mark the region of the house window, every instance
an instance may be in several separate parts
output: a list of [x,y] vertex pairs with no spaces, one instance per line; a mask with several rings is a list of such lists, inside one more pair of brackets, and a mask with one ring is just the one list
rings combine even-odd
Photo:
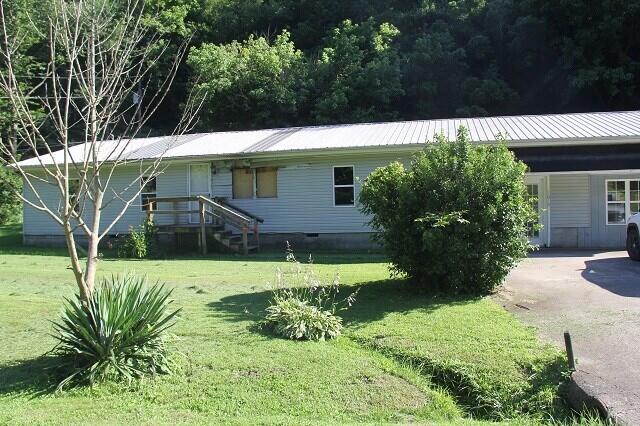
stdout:
[[333,166],[334,206],[355,206],[354,166]]
[[606,197],[607,203],[606,207],[607,221],[607,225],[626,224],[630,216],[640,211],[640,180],[624,180],[606,180]]
[[237,168],[232,170],[232,195],[234,199],[240,199],[253,198],[253,170],[249,168]]
[[142,177],[140,181],[141,188],[141,209],[145,211],[149,210],[150,206],[155,210],[157,206],[155,201],[149,201],[149,199],[154,199],[157,197],[156,184],[156,177]]
[[81,213],[80,201],[78,200],[78,196],[80,192],[80,179],[70,179],[68,184],[69,188],[69,202],[73,207],[73,211],[76,213]]
[[269,167],[263,167],[261,168],[256,168],[256,194],[257,198],[277,198],[277,168]]

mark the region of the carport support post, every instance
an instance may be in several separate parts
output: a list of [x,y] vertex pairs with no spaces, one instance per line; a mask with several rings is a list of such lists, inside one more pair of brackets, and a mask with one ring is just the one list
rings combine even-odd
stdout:
[[569,367],[571,371],[576,371],[575,360],[572,345],[570,333],[566,330],[564,333],[564,338],[567,356]]

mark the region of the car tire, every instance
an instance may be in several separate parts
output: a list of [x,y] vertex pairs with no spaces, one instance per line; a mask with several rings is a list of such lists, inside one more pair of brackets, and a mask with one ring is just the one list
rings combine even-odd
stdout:
[[626,247],[628,254],[631,259],[636,261],[640,261],[640,234],[638,229],[629,229],[627,233]]

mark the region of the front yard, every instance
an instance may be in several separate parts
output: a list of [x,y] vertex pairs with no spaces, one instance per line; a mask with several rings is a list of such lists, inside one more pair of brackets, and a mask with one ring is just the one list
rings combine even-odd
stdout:
[[294,342],[270,336],[255,330],[269,293],[264,289],[284,255],[275,252],[246,257],[223,256],[172,260],[129,261],[106,259],[101,263],[101,273],[106,275],[132,271],[174,286],[175,305],[183,307],[182,319],[174,329],[177,373],[135,383],[131,386],[108,384],[51,394],[46,370],[47,360],[39,357],[53,347],[50,320],[57,318],[63,296],[70,296],[74,290],[64,251],[22,249],[17,246],[16,227],[0,228],[0,424],[77,424],[274,423],[284,424],[412,422],[476,424],[511,417],[517,424],[567,418],[567,412],[560,402],[553,403],[565,366],[560,353],[537,342],[534,330],[525,327],[490,299],[448,299],[416,294],[403,283],[389,280],[387,267],[382,258],[369,254],[316,255],[315,262],[320,273],[330,275],[337,269],[345,286],[362,286],[355,307],[345,314],[346,328],[341,339],[324,343]]

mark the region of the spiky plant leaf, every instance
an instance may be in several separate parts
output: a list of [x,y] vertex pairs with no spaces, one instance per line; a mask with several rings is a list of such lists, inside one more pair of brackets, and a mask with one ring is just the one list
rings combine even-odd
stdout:
[[125,275],[103,280],[96,288],[85,307],[79,297],[65,300],[65,305],[60,320],[54,323],[54,337],[59,341],[53,351],[58,357],[65,376],[58,386],[59,390],[70,383],[91,383],[107,378],[124,378],[128,380],[146,375],[170,371],[170,363],[166,353],[167,330],[173,326],[181,309],[169,310],[171,291],[159,283],[148,285],[145,278],[132,275]]

